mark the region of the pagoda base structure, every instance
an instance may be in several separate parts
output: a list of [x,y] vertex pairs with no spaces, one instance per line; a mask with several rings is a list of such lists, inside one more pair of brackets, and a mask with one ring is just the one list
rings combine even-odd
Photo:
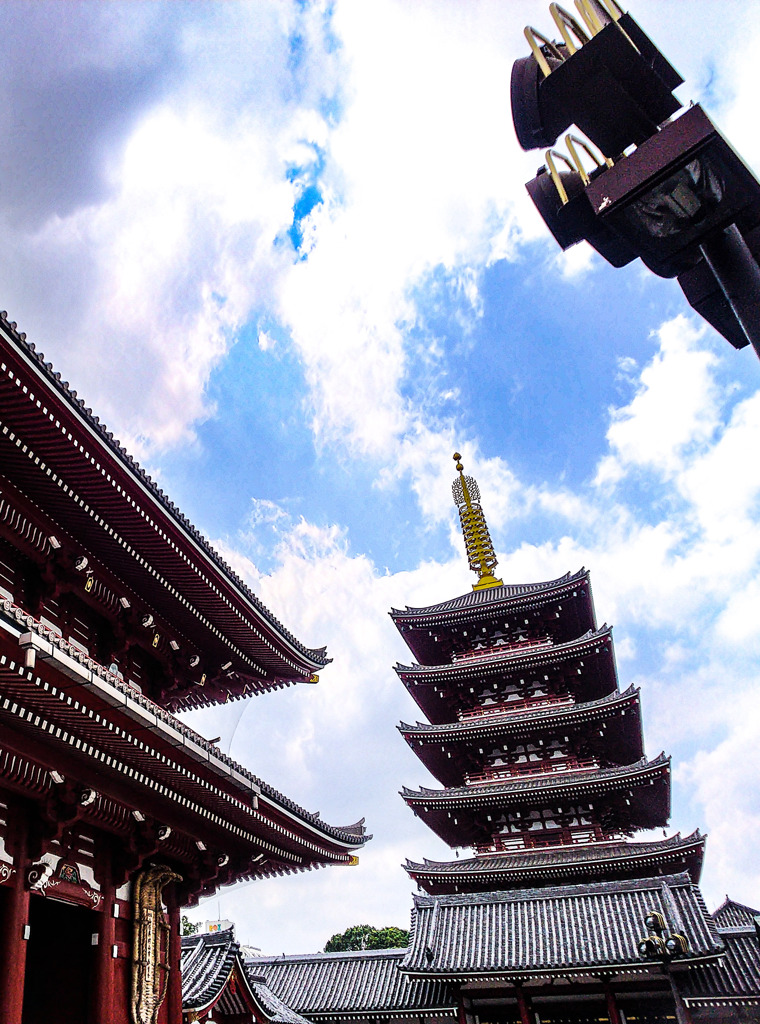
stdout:
[[327,824],[269,786],[178,719],[174,712],[236,699],[299,682],[313,682],[328,659],[324,650],[305,648],[256,598],[2,313],[0,317],[0,965],[0,1024],[182,1024],[180,911],[226,885],[334,864],[351,865],[366,839],[362,822],[343,828]]

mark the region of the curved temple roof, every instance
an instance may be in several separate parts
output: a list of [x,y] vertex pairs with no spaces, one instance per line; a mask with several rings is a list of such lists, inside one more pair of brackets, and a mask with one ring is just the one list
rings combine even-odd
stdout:
[[663,753],[651,761],[644,758],[635,764],[602,769],[555,772],[509,779],[497,782],[435,790],[422,787],[416,791],[405,787],[400,791],[403,798],[411,804],[423,804],[431,806],[480,806],[492,804],[494,799],[498,801],[525,797],[532,792],[540,795],[541,799],[548,799],[553,795],[562,797],[582,793],[589,795],[609,792],[615,789],[625,789],[631,784],[649,784],[649,779],[669,772],[670,758]]
[[689,943],[689,961],[716,961],[725,948],[697,890],[685,873],[653,878],[523,890],[449,896],[415,896],[410,944],[402,969],[415,977],[455,977],[460,980],[552,974],[558,970],[569,973],[585,973],[603,966],[627,966],[660,972],[661,964],[643,961],[638,951],[643,917],[652,909],[661,913],[671,930],[685,934]]
[[704,853],[705,839],[697,830],[683,839],[678,833],[666,839],[646,842],[616,841],[541,848],[520,852],[484,855],[447,862],[438,862],[425,859],[422,863],[407,861],[404,867],[413,879],[430,893],[453,893],[460,887],[465,891],[482,891],[551,883],[555,875],[566,881],[588,878],[627,878],[655,874],[668,865],[671,872],[687,870],[694,884],[699,881]]
[[396,728],[410,741],[426,743],[457,742],[515,734],[545,730],[549,731],[579,722],[603,720],[610,715],[633,706],[638,707],[640,690],[631,684],[625,691],[612,693],[596,700],[558,707],[545,707],[535,710],[527,709],[448,723],[434,724],[416,722],[415,726],[403,722]]
[[434,980],[413,980],[399,970],[405,955],[405,950],[323,953],[256,958],[247,962],[247,971],[262,974],[270,987],[281,999],[313,1021],[360,1017],[421,1016],[428,1019],[440,1016],[448,1018],[456,1013],[457,995],[451,987]]
[[[345,827],[331,826],[314,813],[310,813],[249,771],[173,715],[123,681],[116,675],[60,638],[54,637],[33,617],[8,600],[0,597],[0,635],[12,636],[27,649],[34,650],[39,658],[38,671],[46,675],[56,670],[82,684],[85,690],[102,699],[113,715],[124,716],[128,728],[138,721],[149,730],[150,744],[143,743],[129,754],[154,781],[157,775],[155,754],[151,753],[153,742],[168,744],[166,750],[175,750],[196,764],[195,771],[210,775],[217,785],[229,786],[232,792],[257,795],[259,810],[239,807],[240,813],[261,820],[263,815],[272,820],[272,827],[284,834],[294,828],[299,831],[306,826],[303,844],[321,857],[333,843],[341,847],[345,861],[371,837],[365,835],[363,820]],[[30,675],[29,682],[37,678],[39,692],[29,699],[49,701],[52,715],[58,710],[60,703],[48,681]],[[91,741],[101,716],[83,707]],[[186,785],[193,786],[183,775],[176,775],[168,792],[182,792]],[[103,746],[115,754],[117,745],[112,731],[103,734],[111,739]],[[76,729],[70,725],[72,743],[76,740]],[[91,744],[84,744],[81,749],[94,749]],[[225,821],[232,813],[228,806]],[[161,761],[168,763],[166,753]],[[283,824],[275,824],[275,817]]]
[[217,1007],[224,1013],[254,1013],[253,1020],[270,1022],[274,1024],[309,1024],[306,1020],[283,1003],[269,988],[264,978],[246,970],[239,943],[235,941],[234,932],[231,928],[212,933],[204,933],[183,937],[181,963],[183,1010],[205,1013]]
[[585,567],[572,574],[569,572],[557,579],[538,583],[511,585],[501,585],[478,591],[472,591],[460,596],[434,605],[422,607],[412,607],[408,606],[404,609],[392,609],[390,614],[395,622],[411,622],[436,616],[446,616],[476,607],[513,605],[522,606],[525,602],[534,603],[536,597],[554,596],[575,589],[581,582],[588,582],[589,572]]
[[174,608],[174,618],[188,619],[189,611],[208,626],[208,640],[216,644],[225,631],[246,631],[253,658],[246,651],[239,664],[256,665],[271,685],[307,680],[330,660],[323,649],[307,648],[276,618],[203,537],[52,367],[3,312],[0,316],[0,382],[4,386],[2,426],[7,455],[13,457],[32,498],[40,488],[45,489],[45,505],[56,513],[79,523],[79,542],[86,532],[94,555],[131,573],[133,590],[155,590],[154,599]]

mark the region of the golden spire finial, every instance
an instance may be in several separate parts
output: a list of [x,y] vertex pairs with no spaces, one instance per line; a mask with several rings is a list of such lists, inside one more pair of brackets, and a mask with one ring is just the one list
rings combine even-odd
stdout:
[[497,566],[497,561],[483,511],[480,504],[480,492],[474,477],[464,476],[460,453],[453,454],[459,476],[452,484],[454,500],[458,508],[470,568],[479,574],[479,581],[473,585],[473,590],[478,590],[502,585],[503,581],[494,577],[493,570]]

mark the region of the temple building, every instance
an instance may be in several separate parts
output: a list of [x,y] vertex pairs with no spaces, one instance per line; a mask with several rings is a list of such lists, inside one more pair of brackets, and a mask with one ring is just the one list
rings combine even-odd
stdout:
[[700,834],[633,841],[637,831],[666,828],[670,813],[670,759],[663,753],[649,760],[644,752],[638,688],[619,689],[611,629],[596,622],[589,575],[585,569],[546,583],[508,586],[494,576],[496,561],[475,480],[465,474],[458,454],[453,488],[471,569],[479,575],[471,593],[430,607],[395,610],[390,614],[416,661],[395,670],[428,721],[400,727],[402,735],[443,788],[403,789],[402,796],[411,809],[452,848],[470,847],[475,855],[447,862],[407,862],[406,871],[428,895],[415,896],[410,946],[400,968],[413,979],[458,980],[460,1021],[596,1021],[709,1019],[708,1000],[689,1008],[697,978],[718,978],[727,948],[697,889],[706,844]]
[[[230,883],[353,862],[367,838],[362,822],[339,828],[310,813],[238,764],[176,717],[176,712],[243,698],[295,683],[312,683],[329,660],[324,649],[309,649],[271,614],[3,313],[0,317],[0,957],[0,1021],[4,1024],[181,1024],[180,909]],[[268,1020],[283,1024],[275,1004],[253,994],[254,1003]]]
[[428,893],[453,893],[643,877],[687,871],[693,882],[699,881],[705,843],[699,833],[643,842],[627,841],[638,830],[666,827],[670,809],[670,761],[663,753],[648,761],[644,754],[639,689],[619,690],[611,628],[596,623],[589,574],[586,569],[546,583],[507,587],[492,576],[494,560],[475,482],[461,468],[454,488],[466,537],[475,536],[482,549],[469,542],[470,562],[480,576],[472,593],[427,608],[394,610],[391,616],[416,661],[395,671],[429,721],[399,727],[409,746],[445,788],[404,789],[402,796],[415,813],[451,847],[473,847],[476,856],[446,863],[407,863],[408,874]]

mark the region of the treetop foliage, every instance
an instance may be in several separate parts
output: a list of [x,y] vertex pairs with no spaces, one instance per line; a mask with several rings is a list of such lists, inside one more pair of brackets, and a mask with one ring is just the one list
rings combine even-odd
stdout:
[[324,952],[354,951],[399,948],[407,946],[409,939],[409,931],[392,926],[378,928],[365,924],[348,927],[343,933],[337,933],[329,939],[324,948]]

